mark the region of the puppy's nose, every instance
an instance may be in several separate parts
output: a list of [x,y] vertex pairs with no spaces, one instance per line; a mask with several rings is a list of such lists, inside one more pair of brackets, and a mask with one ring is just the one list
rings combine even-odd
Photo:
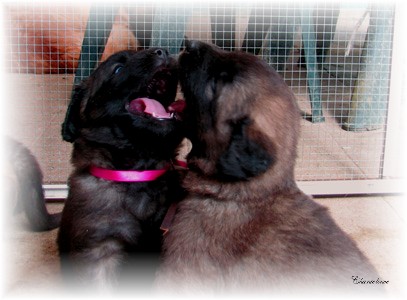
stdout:
[[167,59],[168,55],[169,55],[167,50],[163,49],[157,49],[156,51],[155,49],[155,54],[159,57],[165,59]]

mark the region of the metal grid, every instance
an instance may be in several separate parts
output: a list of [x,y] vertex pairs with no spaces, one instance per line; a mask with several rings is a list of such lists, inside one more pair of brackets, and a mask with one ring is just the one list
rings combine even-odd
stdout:
[[[293,90],[304,115],[296,172],[298,181],[348,181],[372,179],[399,178],[401,174],[397,167],[390,172],[383,172],[387,129],[394,14],[394,4],[389,4],[322,2],[301,4],[293,2],[219,2],[138,1],[111,5],[105,3],[99,7],[99,23],[113,23],[112,29],[99,27],[98,36],[109,36],[102,60],[115,51],[131,48],[143,48],[156,45],[169,47],[175,55],[179,50],[184,36],[214,43],[227,50],[241,50],[251,52],[264,59],[280,73]],[[91,5],[65,2],[47,3],[19,2],[15,4],[10,1],[4,5],[4,27],[7,45],[5,67],[10,89],[11,104],[9,108],[7,131],[29,146],[39,159],[44,171],[46,184],[65,183],[69,171],[70,145],[61,141],[60,129],[69,99]],[[83,53],[85,59],[98,60],[93,53]],[[91,70],[84,70],[86,64],[81,66],[83,77]],[[316,115],[319,104],[321,115]]]

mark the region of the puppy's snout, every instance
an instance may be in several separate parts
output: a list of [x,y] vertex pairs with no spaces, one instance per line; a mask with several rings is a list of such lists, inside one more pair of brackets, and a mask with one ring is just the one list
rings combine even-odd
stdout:
[[157,49],[156,51],[155,49],[155,53],[159,58],[166,59],[167,59],[169,54],[168,55],[168,51],[163,49]]

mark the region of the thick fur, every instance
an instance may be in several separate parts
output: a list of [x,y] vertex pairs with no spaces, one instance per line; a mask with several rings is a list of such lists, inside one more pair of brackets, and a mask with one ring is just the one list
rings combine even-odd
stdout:
[[126,108],[131,100],[142,97],[150,97],[160,102],[166,107],[174,101],[178,80],[175,60],[171,58],[164,49],[151,49],[143,51],[123,51],[113,55],[99,66],[90,77],[75,88],[72,99],[62,130],[63,139],[73,142],[72,164],[74,169],[69,179],[69,193],[63,213],[58,239],[63,271],[85,287],[93,293],[95,287],[101,290],[118,287],[117,283],[125,280],[121,276],[128,270],[132,271],[131,284],[141,289],[146,287],[146,283],[154,272],[154,263],[161,249],[162,234],[159,228],[170,202],[175,199],[179,188],[177,174],[171,170],[153,182],[120,183],[93,177],[88,171],[91,165],[109,169],[124,170],[149,170],[160,169],[169,164],[176,155],[177,149],[184,135],[181,122],[175,119],[160,120],[147,115],[130,113]]
[[352,275],[374,280],[378,278],[376,271],[350,238],[335,223],[328,211],[299,190],[294,180],[294,168],[300,124],[300,114],[293,94],[280,76],[265,63],[252,55],[240,52],[225,52],[213,46],[196,41],[187,42],[186,48],[179,58],[181,86],[187,103],[186,120],[187,136],[192,142],[193,147],[189,155],[190,172],[183,181],[189,195],[180,203],[172,226],[164,242],[164,261],[156,282],[158,290],[195,294],[264,293],[317,293],[323,290],[347,292],[353,288],[362,293],[367,293],[378,287],[353,285]]
[[23,211],[26,216],[29,228],[34,231],[43,231],[55,229],[60,225],[61,213],[49,214],[46,207],[44,193],[42,185],[43,183],[43,175],[39,164],[36,158],[26,146],[9,137],[3,137],[3,146],[4,154],[2,158],[4,163],[5,169],[2,170],[6,193],[5,198],[10,206],[7,210],[9,212],[9,208],[13,210],[13,214],[17,214]]

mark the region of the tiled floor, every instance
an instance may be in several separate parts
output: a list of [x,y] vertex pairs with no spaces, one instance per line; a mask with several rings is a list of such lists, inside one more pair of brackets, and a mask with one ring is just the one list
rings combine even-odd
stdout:
[[[402,256],[405,252],[406,231],[405,198],[401,196],[376,196],[374,197],[320,198],[315,200],[328,207],[333,217],[341,228],[353,237],[360,248],[372,262],[378,270],[381,279],[389,282],[386,287],[388,294],[397,300],[407,296],[407,291],[405,283],[406,270],[405,260]],[[6,232],[5,238],[7,247],[5,253],[10,253],[7,258],[8,268],[8,276],[4,279],[7,293],[11,295],[41,295],[46,292],[52,292],[60,285],[58,255],[55,240],[57,231],[38,233],[28,232],[22,229]],[[62,208],[62,204],[49,204],[49,209],[56,212]],[[13,220],[17,224],[23,221],[21,217]]]

